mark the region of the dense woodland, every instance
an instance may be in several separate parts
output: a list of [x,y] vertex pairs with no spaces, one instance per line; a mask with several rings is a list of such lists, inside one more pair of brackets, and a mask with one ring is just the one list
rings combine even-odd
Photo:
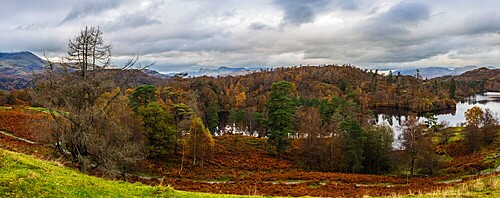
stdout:
[[[465,76],[431,79],[395,74],[381,75],[375,70],[364,70],[348,65],[300,66],[269,69],[242,76],[183,78],[179,76],[164,80],[146,78],[140,71],[131,69],[138,59],[132,60],[120,69],[110,66],[110,47],[102,42],[102,33],[98,28],[88,27],[68,45],[68,55],[63,62],[49,62],[44,73],[36,76],[32,88],[0,93],[0,105],[28,105],[46,108],[50,118],[46,125],[44,137],[45,141],[52,144],[61,155],[67,155],[82,172],[95,171],[124,176],[134,170],[142,160],[176,162],[181,158],[181,166],[203,166],[209,162],[215,145],[213,137],[228,134],[242,134],[267,139],[269,154],[281,160],[291,160],[305,170],[333,172],[382,174],[404,169],[413,173],[434,174],[441,164],[436,151],[437,143],[431,138],[446,126],[435,123],[433,115],[428,116],[426,123],[419,123],[413,115],[403,124],[400,149],[393,149],[394,133],[388,126],[375,126],[372,109],[378,107],[402,108],[418,113],[455,107],[455,100],[469,95],[495,89],[497,85],[488,78],[480,79]],[[497,119],[489,110],[472,109],[467,114],[466,137],[463,145],[471,153],[493,142],[496,136]]]

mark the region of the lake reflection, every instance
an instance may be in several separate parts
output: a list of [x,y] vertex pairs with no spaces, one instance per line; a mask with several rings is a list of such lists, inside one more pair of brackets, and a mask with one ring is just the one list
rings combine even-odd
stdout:
[[[466,121],[464,113],[473,106],[477,106],[483,109],[489,108],[493,113],[500,114],[500,92],[487,92],[483,94],[478,94],[474,96],[467,98],[463,101],[457,103],[456,109],[449,109],[436,111],[432,112],[438,117],[438,122],[445,121],[449,122],[450,126],[457,126]],[[401,130],[400,128],[401,124],[405,121],[407,116],[410,112],[399,109],[393,108],[378,108],[374,110],[375,116],[375,122],[380,125],[388,125],[394,130],[396,137],[400,134]],[[418,115],[419,117],[419,121],[424,122],[423,114]]]

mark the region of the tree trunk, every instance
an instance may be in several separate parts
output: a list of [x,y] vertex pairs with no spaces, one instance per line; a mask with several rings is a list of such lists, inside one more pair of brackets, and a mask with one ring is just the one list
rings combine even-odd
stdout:
[[413,177],[414,171],[415,161],[415,157],[412,157],[410,168],[410,176]]

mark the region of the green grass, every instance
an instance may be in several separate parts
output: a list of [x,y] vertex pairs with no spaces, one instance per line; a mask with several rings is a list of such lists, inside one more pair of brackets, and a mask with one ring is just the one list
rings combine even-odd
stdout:
[[27,109],[34,111],[36,111],[46,113],[50,113],[49,110],[49,109],[41,107],[27,107]]
[[[27,109],[32,111],[46,113],[46,114],[50,114],[50,109],[42,107],[27,107]],[[59,116],[62,115],[58,112],[53,112],[55,116]],[[67,112],[63,114],[69,115],[69,113]]]
[[[250,197],[248,196],[225,195],[191,192],[178,191],[168,186],[150,186],[138,183],[129,183],[121,181],[113,181],[87,175],[81,173],[53,162],[49,162],[37,159],[33,157],[0,149],[0,197]],[[500,194],[500,175],[498,176],[492,176],[457,185],[448,189],[428,194],[404,195],[401,197],[493,197]],[[310,185],[309,188],[314,188],[318,185]]]
[[43,161],[29,156],[0,149],[0,197],[243,197],[232,195],[220,195],[204,193],[178,191],[168,186],[150,186],[138,183],[129,183],[121,181],[112,181],[83,174],[52,162]]
[[471,181],[443,190],[431,193],[423,194],[413,194],[401,196],[402,197],[498,197],[500,194],[500,175],[492,176],[479,179]]
[[4,106],[0,106],[0,110],[8,110],[12,109],[12,107]]
[[448,127],[450,128],[446,128],[442,133],[447,133],[451,134],[451,136],[447,143],[450,143],[461,140],[463,139],[463,135],[462,130],[463,132],[463,127]]

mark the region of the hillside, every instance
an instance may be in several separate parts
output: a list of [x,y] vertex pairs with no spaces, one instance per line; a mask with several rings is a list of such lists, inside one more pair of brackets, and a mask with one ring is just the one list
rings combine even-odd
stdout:
[[173,76],[183,74],[185,74],[185,76],[194,77],[207,76],[216,77],[221,76],[219,77],[230,76],[236,76],[249,74],[253,72],[263,70],[263,68],[259,68],[255,67],[256,68],[235,67],[232,67],[220,66],[222,67],[211,69],[213,68],[201,68],[197,71],[190,72],[186,71],[183,71],[171,73],[170,73],[166,75]]
[[121,181],[110,181],[95,177],[82,174],[74,170],[64,167],[57,163],[44,161],[25,155],[0,149],[0,196],[5,197],[15,196],[16,197],[51,197],[55,196],[62,197],[237,197],[228,195],[215,195],[203,193],[194,193],[178,191],[174,190],[170,187],[161,185],[155,186],[150,186],[138,183],[133,184]]
[[[140,162],[141,168],[127,176],[127,181],[137,181],[154,186],[167,184],[177,190],[214,193],[277,196],[322,196],[335,197],[339,196],[358,197],[367,195],[376,196],[405,195],[409,192],[428,193],[458,185],[477,177],[465,177],[464,174],[474,173],[480,170],[488,170],[499,165],[495,160],[499,153],[499,141],[472,155],[461,155],[459,138],[452,138],[454,141],[444,148],[449,161],[444,164],[443,176],[406,178],[388,175],[375,175],[306,171],[295,161],[300,155],[300,140],[293,141],[285,159],[277,160],[269,151],[270,147],[265,138],[260,138],[237,135],[214,136],[215,148],[212,154],[212,159],[203,165],[193,165],[190,157],[183,158],[181,153],[168,157],[168,159],[146,160]],[[54,171],[50,168],[31,168],[39,166],[38,161],[34,162],[17,160],[21,165],[4,165],[11,159],[2,157],[0,173],[0,177],[7,180],[0,180],[0,184],[9,184],[7,189],[0,189],[0,193],[31,193],[24,189],[36,189],[33,193],[40,193],[50,186],[55,186],[53,178],[64,181],[62,185],[68,183],[91,183],[101,187],[92,191],[83,191],[90,196],[103,194],[109,196],[116,196],[101,188],[108,188],[119,193],[129,193],[116,188],[137,188],[133,185],[116,182],[102,185],[100,181],[107,181],[79,174],[72,170]],[[54,159],[53,148],[35,142],[44,142],[44,138],[46,118],[43,108],[37,108],[16,106],[12,108],[0,109],[0,130],[8,132],[13,136],[0,134],[0,149],[30,154],[45,159]],[[65,186],[67,195],[72,196],[76,187],[86,189],[88,185],[79,186]],[[13,170],[13,168],[23,169],[27,167],[32,171],[43,171],[32,176],[24,170]],[[70,167],[75,167],[70,161],[65,161],[63,157],[60,163]],[[75,175],[67,180],[57,173]],[[14,179],[21,180],[29,183],[10,184]],[[8,190],[20,188],[18,192]],[[14,154],[3,150],[1,153]],[[15,153],[15,156],[26,157]],[[51,165],[57,168],[63,168],[56,165]],[[463,180],[455,181],[456,177]],[[23,141],[27,139],[34,143]],[[12,176],[18,173],[22,176]],[[182,171],[180,164],[184,164]],[[18,185],[32,185],[18,187]],[[56,191],[47,191],[52,194]],[[136,192],[141,193],[148,190]]]
[[[0,90],[25,89],[28,84],[33,77],[33,74],[42,72],[42,68],[47,62],[31,52],[17,52],[15,53],[0,53]],[[161,74],[154,70],[145,69],[140,72],[136,70],[132,69],[125,72],[118,78],[122,79],[130,75],[129,86],[135,86],[143,84],[161,84],[162,81],[170,78],[169,76]],[[113,72],[115,69],[110,69],[105,72]]]
[[[112,181],[82,174],[74,170],[64,167],[57,163],[40,160],[30,156],[0,149],[0,196],[7,197],[11,196],[24,197],[50,197],[56,195],[62,197],[171,197],[244,197],[246,196],[221,195],[202,193],[178,191],[164,185],[150,186],[138,183],[133,184],[121,181]],[[424,194],[403,195],[403,197],[440,197],[447,196],[492,197],[496,194],[500,193],[500,176],[490,176],[460,184],[448,189]]]
[[468,71],[458,76],[446,76],[433,79],[434,80],[444,82],[448,82],[455,81],[456,85],[457,93],[456,95],[460,97],[466,97],[476,93],[480,93],[490,91],[500,91],[500,69],[491,69],[484,67],[469,71]]
[[33,74],[41,71],[41,68],[46,62],[37,56],[30,52],[19,52],[17,53],[0,53],[0,90],[19,89],[25,87],[31,78]]
[[[449,68],[445,67],[434,67],[418,68],[419,71],[421,76],[425,79],[426,78],[430,79],[433,78],[445,76],[457,76],[469,71],[474,70],[480,68],[479,66],[466,66],[464,67]],[[401,69],[399,70],[395,70],[394,73],[400,72],[402,76],[403,75],[406,75],[415,76],[417,72],[417,69]],[[489,66],[485,68],[491,69],[495,69],[497,68],[493,66]]]

